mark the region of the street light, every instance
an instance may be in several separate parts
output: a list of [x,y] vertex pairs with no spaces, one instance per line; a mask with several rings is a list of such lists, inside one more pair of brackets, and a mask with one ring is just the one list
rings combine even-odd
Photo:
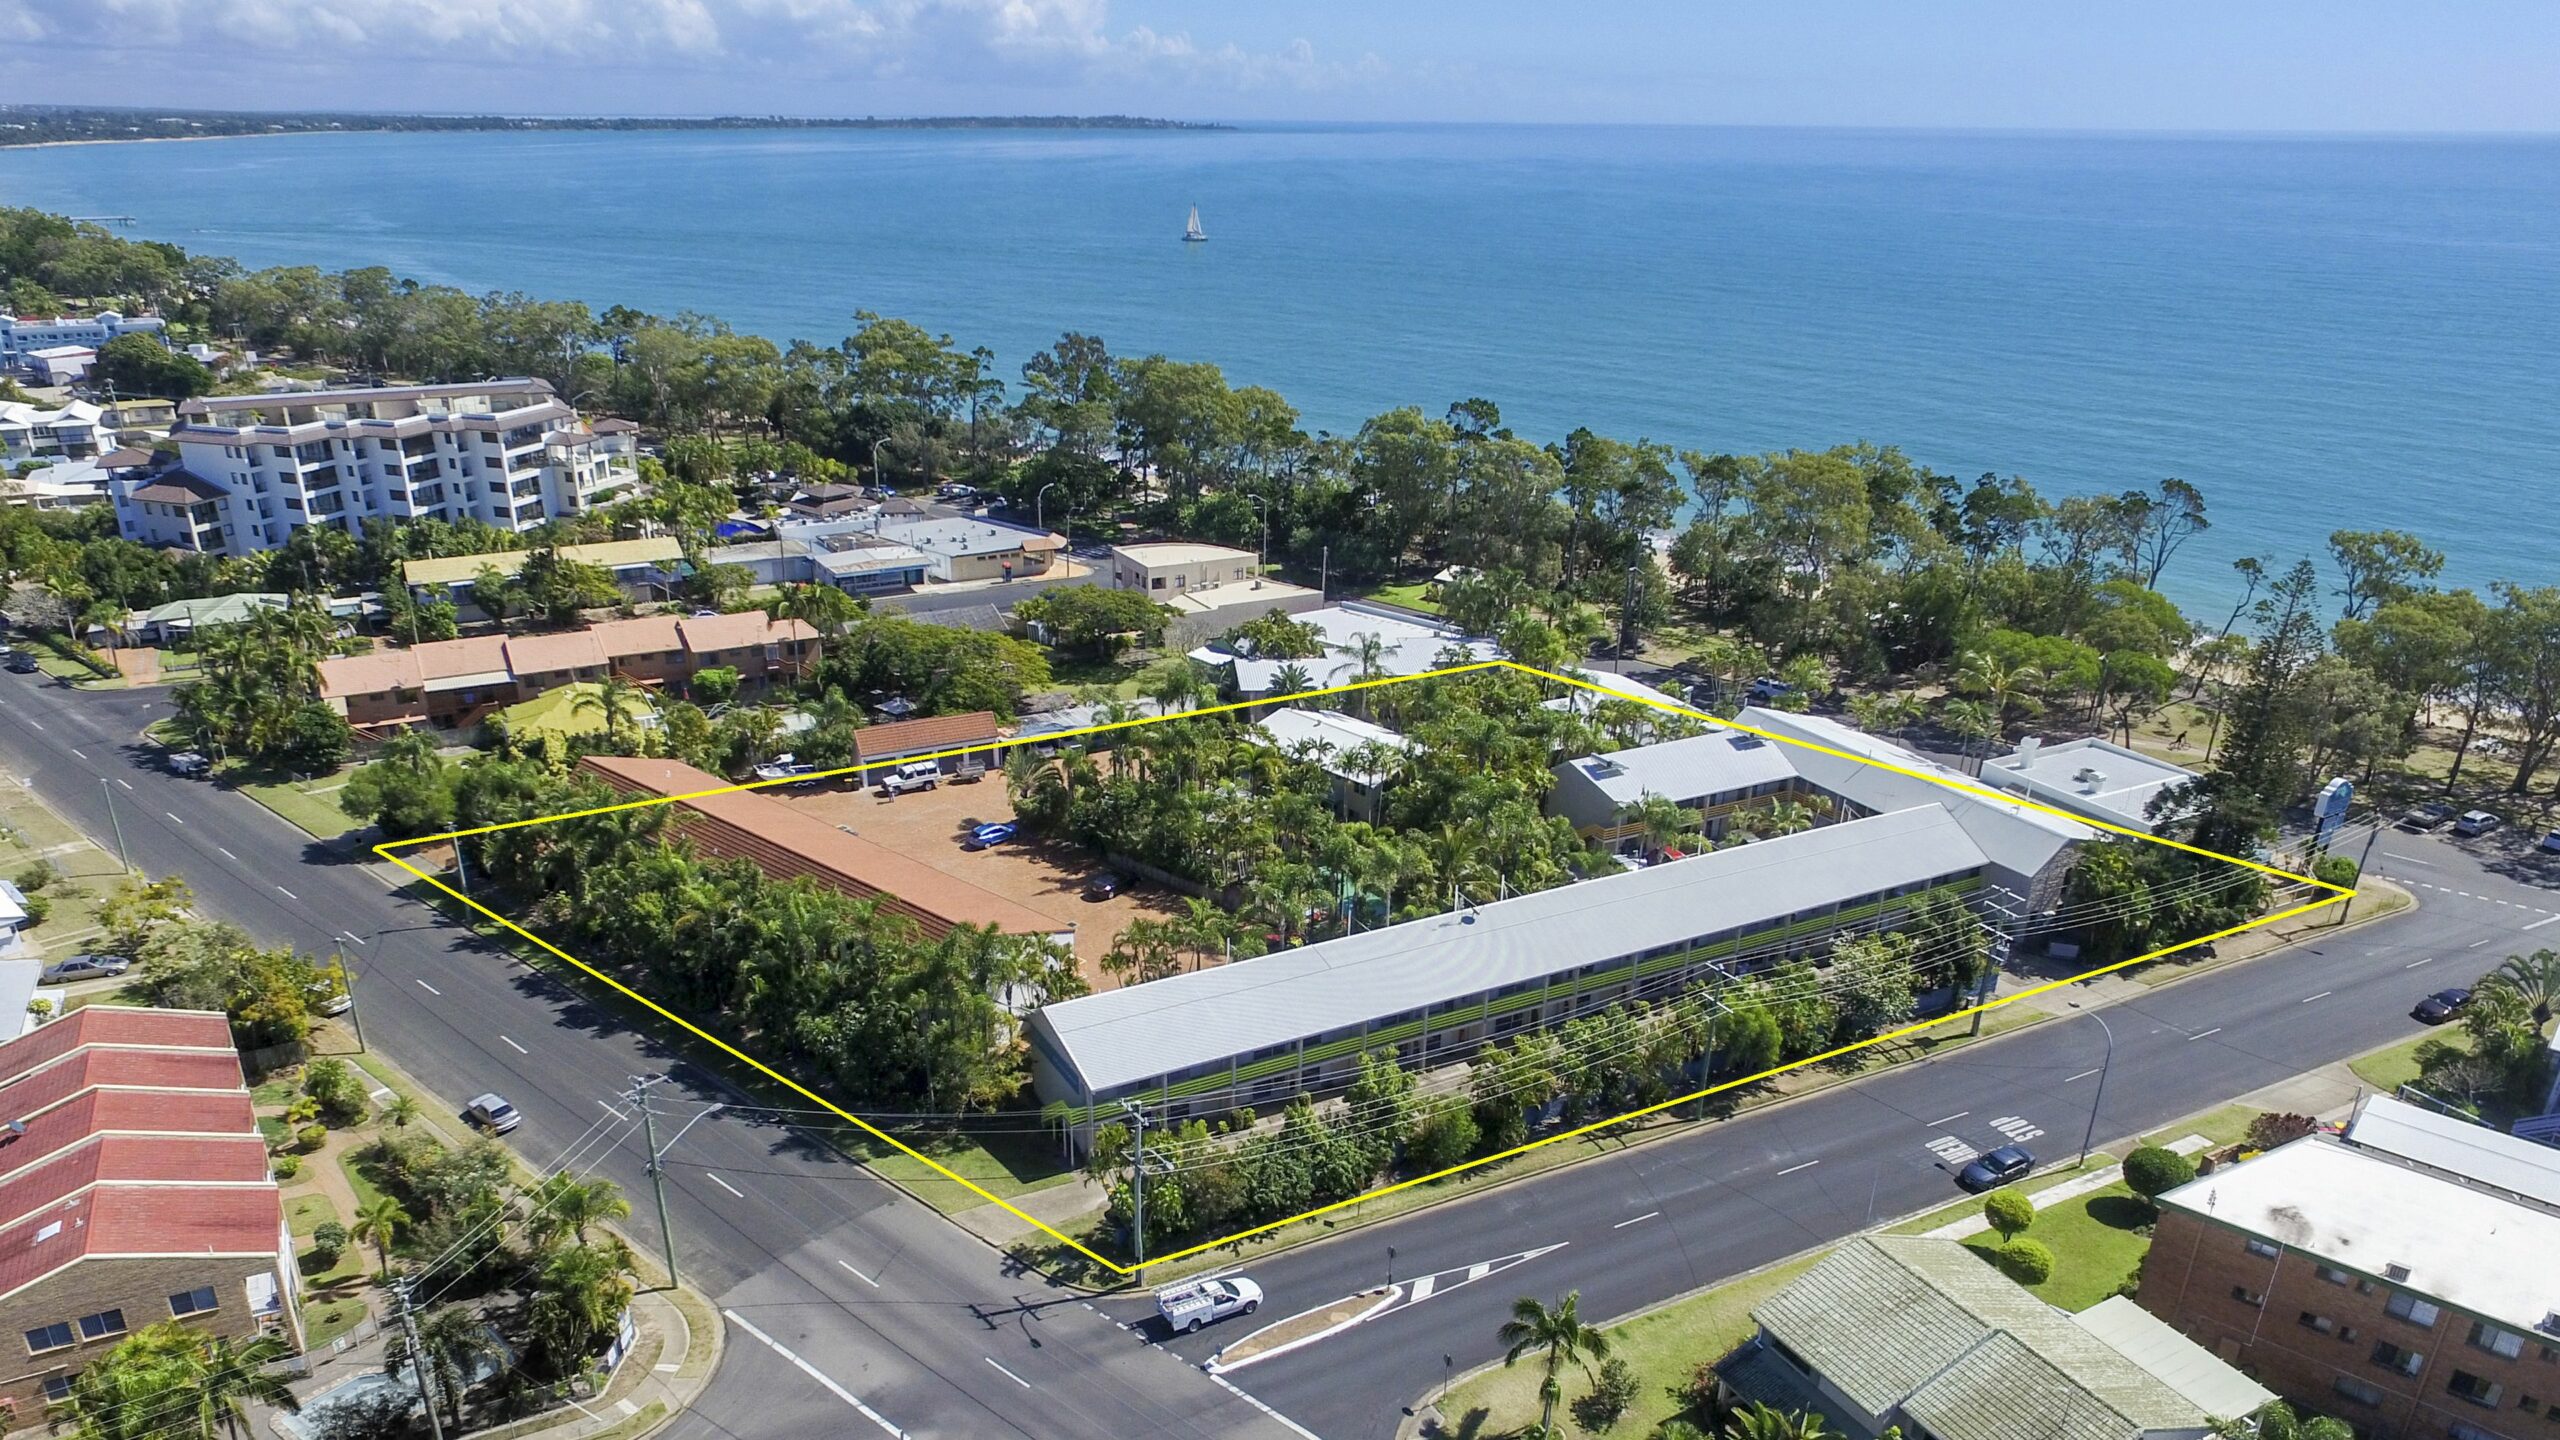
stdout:
[[1035,497],[1035,527],[1045,531],[1044,515],[1045,511],[1045,496],[1048,490],[1056,487],[1059,482],[1053,481],[1041,485]]
[[[2103,1101],[2104,1089],[2112,1061],[2112,1033],[2102,1015],[2092,1010],[2089,1015],[2099,1026],[2105,1039],[2105,1052],[2079,1158],[2079,1164],[2085,1166],[2093,1145],[2095,1128]],[[2081,1009],[2081,1001],[2068,1001],[2070,1008]]]
[[1260,516],[1260,542],[1257,549],[1257,579],[1261,576],[1267,563],[1268,523],[1269,496],[1253,495],[1248,497],[1255,504]]

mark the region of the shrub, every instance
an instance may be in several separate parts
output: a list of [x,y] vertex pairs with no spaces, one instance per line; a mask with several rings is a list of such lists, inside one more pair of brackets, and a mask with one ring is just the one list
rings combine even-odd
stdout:
[[28,894],[23,906],[29,926],[41,925],[48,918],[52,902],[49,896],[38,894]]
[[327,1128],[319,1123],[312,1123],[304,1126],[297,1130],[294,1137],[298,1148],[307,1153],[319,1150],[327,1143]]
[[2055,1259],[2050,1249],[2039,1241],[2029,1238],[2020,1238],[2006,1243],[1998,1253],[1998,1264],[2005,1273],[2022,1285],[2037,1285],[2050,1278],[2055,1265]]
[[2127,1185],[2147,1200],[2195,1179],[2195,1166],[2188,1159],[2163,1147],[2145,1146],[2130,1153],[2122,1167]]
[[316,1120],[320,1112],[320,1102],[308,1093],[294,1098],[288,1103],[284,1113],[284,1119],[288,1125],[299,1127]]
[[315,1227],[310,1238],[314,1252],[324,1266],[334,1266],[349,1242],[349,1234],[345,1226],[335,1221],[326,1221]]
[[334,1057],[322,1057],[311,1061],[305,1068],[303,1086],[306,1095],[317,1104],[319,1116],[329,1124],[346,1125],[363,1118],[367,1111],[367,1088],[345,1061]]
[[2312,877],[2327,884],[2343,887],[2354,887],[2359,875],[2359,866],[2354,859],[2341,855],[2328,855],[2318,860],[2313,867]]
[[48,860],[39,859],[15,875],[14,880],[19,889],[31,896],[52,883],[58,877],[55,868]]
[[271,1170],[274,1178],[280,1181],[294,1179],[298,1174],[302,1163],[300,1155],[287,1153],[271,1157]]
[[2255,1150],[2268,1150],[2312,1134],[2318,1126],[2314,1117],[2293,1113],[2265,1113],[2250,1122],[2246,1137],[2248,1147]]
[[1632,1367],[1622,1358],[1612,1357],[1601,1364],[1591,1391],[1574,1402],[1572,1408],[1576,1421],[1586,1431],[1604,1431],[1613,1427],[1637,1398],[1639,1385]]
[[2036,1208],[2024,1195],[2012,1190],[2000,1190],[1986,1196],[1982,1212],[1990,1226],[1999,1233],[2004,1243],[2012,1240],[2032,1226]]

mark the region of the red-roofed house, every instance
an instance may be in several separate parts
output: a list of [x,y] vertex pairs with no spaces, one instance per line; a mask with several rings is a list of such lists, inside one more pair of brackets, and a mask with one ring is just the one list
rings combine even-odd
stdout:
[[820,660],[816,630],[800,619],[773,620],[762,610],[700,617],[653,616],[611,621],[578,630],[506,637],[472,637],[320,661],[321,696],[354,724],[368,726],[431,723],[448,728],[473,724],[493,708],[532,698],[558,686],[620,675],[650,686],[681,685],[701,670],[724,667],[738,670],[743,688],[752,693],[778,677],[800,675]]
[[293,1242],[223,1015],[91,1006],[0,1045],[0,1427],[33,1421],[85,1365],[133,1331],[173,1318],[236,1339],[271,1330],[300,1346]]

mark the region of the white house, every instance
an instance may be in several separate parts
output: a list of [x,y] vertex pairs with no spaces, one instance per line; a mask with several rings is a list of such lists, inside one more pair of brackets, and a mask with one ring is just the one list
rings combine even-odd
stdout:
[[13,466],[31,460],[85,459],[99,456],[115,448],[115,433],[99,406],[79,400],[48,406],[28,402],[0,401],[0,457]]
[[111,310],[88,317],[58,317],[51,319],[0,315],[0,371],[23,368],[32,352],[66,346],[78,346],[94,350],[125,334],[146,333],[165,340],[165,322],[160,316],[125,316]]
[[2149,833],[2155,825],[2147,810],[2157,795],[2200,778],[2195,772],[2093,736],[2048,746],[2031,737],[2022,741],[2013,754],[1986,762],[1979,775],[1983,784],[2104,823]]
[[29,351],[22,357],[23,367],[38,385],[50,387],[67,386],[87,376],[97,359],[97,351],[90,346],[63,345]]

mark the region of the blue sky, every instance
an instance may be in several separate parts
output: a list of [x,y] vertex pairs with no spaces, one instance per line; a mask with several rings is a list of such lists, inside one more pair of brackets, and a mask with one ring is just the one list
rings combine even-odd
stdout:
[[2383,131],[2560,131],[2560,3],[2549,0],[2149,0],[2136,4],[2051,0],[1325,0],[221,0],[0,0],[0,94],[19,100],[235,108],[398,108],[532,112],[889,114],[1130,112],[1183,118],[1685,123],[2030,128]]

